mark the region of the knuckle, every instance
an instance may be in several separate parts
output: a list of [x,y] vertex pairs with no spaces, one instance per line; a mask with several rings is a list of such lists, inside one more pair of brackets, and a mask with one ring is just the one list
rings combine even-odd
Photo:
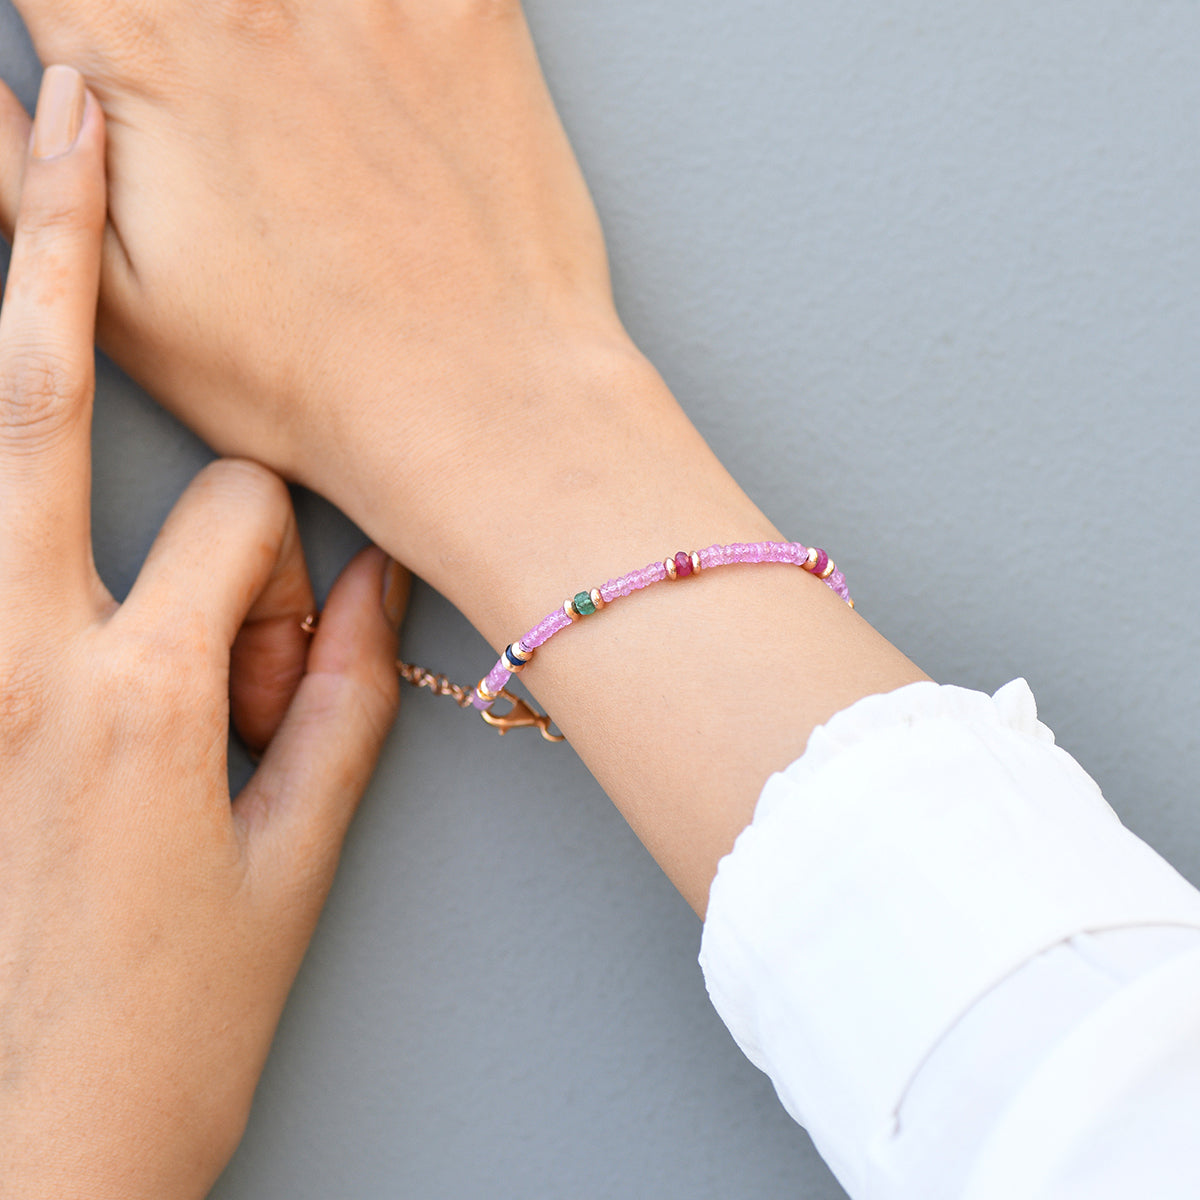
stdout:
[[398,710],[400,698],[398,677],[393,665],[389,662],[388,669],[373,670],[362,676],[349,681],[351,689],[352,705],[355,714],[369,732],[375,746],[382,746],[388,736]]
[[202,701],[199,664],[204,661],[205,631],[194,623],[184,622],[161,633],[144,629],[126,632],[96,664],[94,671],[95,694],[107,696],[112,708],[125,716],[125,727],[139,730],[147,737],[156,738],[168,731],[176,746],[201,745],[210,710]]
[[26,445],[52,439],[77,420],[84,407],[82,402],[90,386],[90,380],[66,354],[51,348],[29,349],[9,355],[0,371],[0,438],[7,440],[16,438]]
[[57,181],[59,163],[49,168],[56,171],[56,186],[39,188],[36,199],[22,207],[18,214],[18,235],[40,248],[46,245],[56,245],[73,250],[79,244],[97,239],[105,225],[106,217],[104,206],[97,201],[93,190],[86,179]]
[[381,723],[385,737],[400,706],[400,690],[399,679],[393,656],[389,655],[386,660],[379,663],[373,672],[368,686],[376,698],[376,707],[382,718]]
[[[394,719],[399,703],[399,685],[394,668],[389,671],[365,672],[340,675],[309,676],[310,681],[319,682],[319,691],[309,697],[305,717],[313,728],[328,732],[334,729],[349,731],[357,727],[367,732],[371,743],[377,748],[385,741]],[[353,755],[347,762],[348,768],[358,771],[362,764]]]
[[117,650],[105,656],[96,666],[95,673],[99,693],[108,696],[114,705],[123,705],[130,696],[154,697],[157,703],[163,683],[169,683],[170,672],[163,672],[163,662],[169,648],[141,639],[125,639]]
[[287,486],[278,475],[256,462],[244,459],[224,458],[212,462],[202,469],[190,489],[200,501],[222,512],[241,529],[257,531],[261,538],[263,553],[274,559],[292,523],[292,505]]
[[290,510],[290,498],[286,485],[278,475],[253,460],[234,458],[220,458],[206,465],[197,477],[197,486],[204,490],[257,504],[267,509]]

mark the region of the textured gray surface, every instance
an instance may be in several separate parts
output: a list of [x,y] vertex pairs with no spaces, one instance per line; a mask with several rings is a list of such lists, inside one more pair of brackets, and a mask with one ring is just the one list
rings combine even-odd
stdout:
[[[548,73],[605,218],[624,316],[718,452],[780,527],[834,548],[865,614],[938,679],[989,689],[1025,673],[1060,741],[1097,775],[1124,820],[1200,883],[1195,681],[1200,673],[1195,613],[1200,292],[1200,75],[1200,9],[1189,0],[867,5],[759,0],[724,7],[668,1],[577,6],[534,0],[529,9]],[[695,964],[699,928],[570,752],[494,740],[430,697],[411,696],[347,849],[343,871],[280,1033],[245,1144],[214,1194],[222,1200],[251,1198],[782,1197],[828,1200],[843,1195],[708,1009]],[[206,452],[118,374],[103,370],[95,428],[97,558],[114,589],[127,587],[161,517]],[[468,679],[487,659],[486,647],[442,600],[419,591],[406,640],[409,655]],[[327,584],[359,538],[320,501],[300,499],[314,571]],[[0,70],[31,98],[37,68],[6,0],[0,0]],[[510,777],[486,802],[478,797],[487,773]]]

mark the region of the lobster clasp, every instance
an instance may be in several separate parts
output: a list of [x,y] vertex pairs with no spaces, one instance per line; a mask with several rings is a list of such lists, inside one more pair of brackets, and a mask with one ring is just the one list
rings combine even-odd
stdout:
[[536,727],[546,741],[560,742],[565,740],[565,735],[550,733],[551,717],[547,714],[538,712],[522,699],[502,688],[498,698],[509,701],[510,707],[507,712],[501,713],[494,712],[494,707],[481,711],[481,715],[486,722],[496,728],[501,737],[511,729],[526,727]]

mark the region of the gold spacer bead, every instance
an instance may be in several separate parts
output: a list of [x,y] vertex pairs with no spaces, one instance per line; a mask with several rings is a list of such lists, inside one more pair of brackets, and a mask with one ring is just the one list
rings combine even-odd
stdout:
[[851,599],[847,601],[847,602],[850,609],[853,610],[856,608],[855,601]]
[[605,607],[606,603],[599,588],[594,588],[590,590],[589,596],[597,612]]
[[574,609],[573,599],[564,602],[563,607],[563,612],[573,623],[577,623],[581,618],[580,614]]
[[505,667],[513,674],[517,674],[525,668],[533,657],[532,652],[524,653],[514,643],[507,647],[504,656]]
[[819,574],[818,578],[824,580],[829,578],[836,569],[836,565],[832,559],[829,560],[824,570]]
[[813,547],[808,550],[807,556],[804,562],[800,564],[802,568],[811,573],[819,557],[819,553],[817,548]]
[[511,652],[513,657],[524,663],[528,663],[534,657],[534,651],[526,649],[519,640],[511,644],[508,648]]
[[677,580],[677,569],[673,557],[669,557],[663,560],[663,565],[667,575],[670,580]]
[[693,569],[693,574],[697,574],[702,570],[700,556],[697,551],[692,551],[689,556]]
[[491,692],[486,685],[486,677],[477,684],[476,691],[482,699],[489,701],[496,700],[499,696],[500,692]]

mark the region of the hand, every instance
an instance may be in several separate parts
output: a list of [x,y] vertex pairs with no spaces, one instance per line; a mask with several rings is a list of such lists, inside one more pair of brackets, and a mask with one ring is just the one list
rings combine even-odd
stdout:
[[[677,549],[782,536],[730,477],[621,328],[612,306],[603,241],[589,198],[547,93],[517,0],[212,0],[16,0],[44,62],[63,56],[84,68],[113,115],[112,190],[101,320],[106,347],[219,449],[251,455],[324,492],[376,540],[454,602],[498,649],[575,592]],[[807,574],[730,574],[709,579],[679,619],[666,593],[637,602],[609,635],[582,629],[521,675],[681,891],[702,912],[716,864],[746,823],[764,778],[800,754],[813,727],[861,696],[923,677],[911,664]],[[6,180],[18,175],[23,118],[10,96],[0,128],[8,128]],[[735,710],[709,700],[716,663],[724,693],[750,699]]]
[[[127,601],[118,607],[94,573],[89,536],[89,442],[93,324],[104,224],[104,129],[100,108],[73,70],[48,71],[20,201],[11,274],[0,320],[0,799],[0,1197],[198,1197],[205,1194],[239,1139],[273,1031],[333,875],[342,838],[393,715],[395,632],[407,581],[393,569],[385,618],[383,554],[369,549],[352,562],[335,587],[310,647],[299,625],[314,603],[285,487],[265,469],[248,462],[218,462],[201,474],[175,507]],[[265,755],[252,781],[231,803],[225,756],[231,697],[243,736]]]
[[[17,0],[43,61],[68,61],[83,69],[110,118],[110,203],[100,307],[101,345],[219,451],[252,456],[326,494],[394,553],[441,587],[452,583],[443,563],[467,549],[500,477],[535,455],[587,466],[610,381],[597,393],[596,364],[608,378],[646,369],[628,343],[613,309],[603,240],[590,199],[542,79],[518,0],[330,0],[298,7],[276,0],[228,0],[200,5],[171,0]],[[13,219],[26,129],[18,104],[8,95],[0,119],[0,214]]]

